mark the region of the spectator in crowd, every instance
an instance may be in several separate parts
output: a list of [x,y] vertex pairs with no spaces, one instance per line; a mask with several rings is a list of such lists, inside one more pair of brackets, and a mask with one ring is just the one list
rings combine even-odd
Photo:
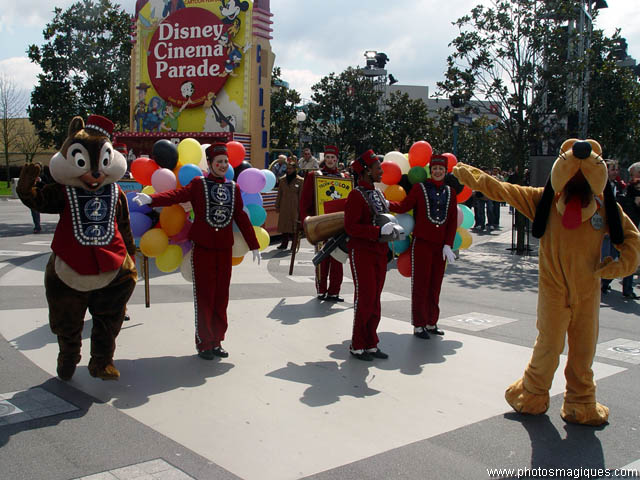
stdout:
[[[608,181],[613,191],[616,200],[620,203],[624,202],[623,197],[626,186],[619,180],[619,168],[617,160],[607,159],[606,162],[608,173]],[[601,255],[603,259],[609,256],[615,259],[619,256],[618,250],[614,247],[610,239],[609,235],[605,235],[603,241]],[[601,290],[604,295],[611,290],[610,284],[612,283],[612,279],[607,279],[601,278]]]
[[296,225],[299,219],[299,207],[303,183],[303,178],[297,175],[297,165],[294,159],[291,158],[286,161],[286,173],[279,178],[278,191],[275,207],[276,212],[279,214],[277,228],[281,235],[281,244],[276,248],[283,250],[287,248],[290,238],[293,244],[293,236],[296,232]]
[[280,178],[286,174],[287,166],[287,159],[286,155],[280,154],[275,161],[271,165],[270,169],[274,174],[278,182]]
[[[629,217],[636,227],[640,227],[640,162],[636,162],[628,168],[630,178],[629,183],[626,188],[625,197],[622,203],[623,209]],[[633,274],[624,278],[622,282],[623,289],[622,293],[625,298],[638,299],[640,297],[633,292]]]
[[317,159],[313,155],[312,157],[311,151],[309,147],[305,147],[302,151],[302,158],[299,160],[298,165],[299,169],[303,171],[306,175],[306,172],[319,169],[319,163]]

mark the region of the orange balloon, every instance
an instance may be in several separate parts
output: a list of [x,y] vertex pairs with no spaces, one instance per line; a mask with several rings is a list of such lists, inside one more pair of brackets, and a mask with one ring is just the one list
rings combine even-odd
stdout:
[[456,198],[457,202],[458,203],[462,203],[466,201],[471,197],[472,191],[469,187],[465,185],[460,193],[458,193]]
[[243,144],[237,141],[231,141],[226,143],[228,160],[230,165],[234,168],[240,165],[243,161],[245,157],[246,153],[245,148]]
[[431,158],[433,151],[431,145],[427,142],[422,140],[414,143],[410,148],[408,156],[409,163],[411,167],[418,166],[424,167],[428,164]]
[[182,187],[182,186],[179,180],[179,171],[182,166],[184,166],[185,165],[178,161],[175,168],[172,170],[176,178],[176,188],[178,188]]
[[406,192],[405,192],[404,188],[399,185],[390,185],[384,192],[384,196],[390,201],[395,201],[399,202],[403,200],[406,196]]
[[244,256],[240,257],[232,257],[232,266],[235,266],[239,264],[243,261],[244,257]]
[[398,256],[397,261],[397,267],[400,274],[406,277],[411,277],[411,259],[410,250],[407,250]]
[[186,217],[184,209],[179,205],[171,205],[173,206],[164,207],[160,214],[160,226],[169,237],[175,235],[181,231],[186,221]]
[[169,240],[167,235],[161,228],[153,228],[144,233],[140,239],[140,249],[145,256],[153,258],[159,256],[167,249]]

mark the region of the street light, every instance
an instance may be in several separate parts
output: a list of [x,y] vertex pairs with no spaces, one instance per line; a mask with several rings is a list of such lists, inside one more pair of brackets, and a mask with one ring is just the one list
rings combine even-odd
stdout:
[[306,119],[307,117],[306,113],[304,111],[300,110],[301,111],[298,111],[296,115],[296,119],[298,123],[298,131],[299,137],[298,135],[299,145],[298,154],[298,158],[300,158],[302,154],[302,125]]

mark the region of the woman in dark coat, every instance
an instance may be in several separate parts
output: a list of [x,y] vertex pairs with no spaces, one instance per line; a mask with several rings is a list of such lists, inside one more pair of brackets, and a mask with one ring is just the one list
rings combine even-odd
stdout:
[[297,163],[290,158],[287,162],[286,174],[279,179],[278,188],[278,195],[276,200],[275,209],[279,214],[277,229],[282,235],[282,239],[281,243],[277,248],[282,250],[287,248],[289,239],[293,239],[293,235],[299,216],[299,208],[301,192],[302,192],[303,178],[297,175]]

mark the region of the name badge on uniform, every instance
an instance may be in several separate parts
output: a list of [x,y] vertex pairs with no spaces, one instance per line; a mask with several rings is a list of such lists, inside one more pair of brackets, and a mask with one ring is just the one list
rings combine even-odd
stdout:
[[603,217],[596,212],[591,218],[591,223],[594,229],[599,230],[603,228],[604,226],[604,221]]

